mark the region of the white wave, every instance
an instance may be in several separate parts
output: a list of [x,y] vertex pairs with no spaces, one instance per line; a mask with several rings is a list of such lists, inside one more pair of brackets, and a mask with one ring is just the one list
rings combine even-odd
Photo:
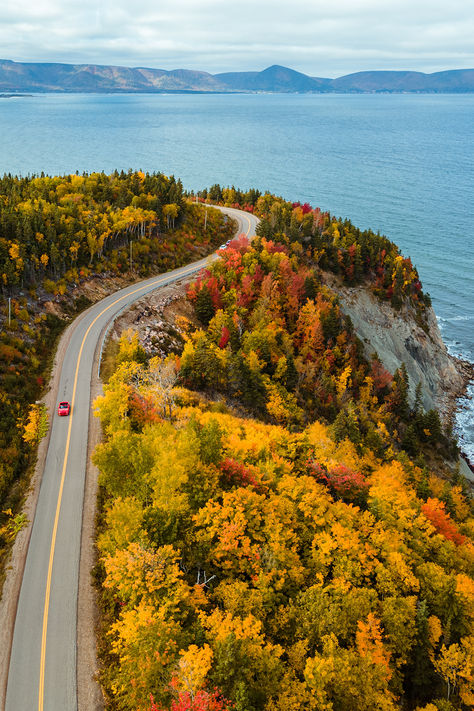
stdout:
[[468,386],[466,397],[462,398],[458,401],[458,408],[455,417],[455,423],[454,430],[459,439],[459,443],[462,450],[473,463],[474,459],[474,382]]
[[452,322],[469,321],[473,320],[474,316],[472,315],[455,315],[457,316],[449,317],[437,317],[439,321],[450,323]]

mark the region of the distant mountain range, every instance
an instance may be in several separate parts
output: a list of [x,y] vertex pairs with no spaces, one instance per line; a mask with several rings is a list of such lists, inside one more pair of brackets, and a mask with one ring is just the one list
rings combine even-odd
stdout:
[[367,71],[350,74],[335,79],[312,77],[282,66],[274,65],[262,71],[221,73],[213,75],[206,72],[181,69],[170,71],[155,69],[85,64],[79,65],[52,63],[21,63],[8,60],[0,60],[0,91],[19,92],[173,92],[181,93],[196,92],[221,92],[342,93],[461,93],[474,92],[474,69],[449,70],[430,74],[408,71]]

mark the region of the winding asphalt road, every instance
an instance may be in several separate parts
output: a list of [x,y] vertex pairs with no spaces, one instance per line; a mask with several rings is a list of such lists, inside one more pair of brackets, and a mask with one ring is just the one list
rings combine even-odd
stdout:
[[[130,286],[104,299],[89,309],[70,326],[71,336],[63,361],[58,366],[61,370],[57,401],[68,400],[72,406],[70,417],[61,417],[53,412],[51,435],[34,520],[18,605],[10,660],[5,711],[33,711],[77,711],[77,608],[83,501],[87,460],[89,419],[91,415],[90,386],[96,350],[104,330],[117,313],[148,293],[192,274],[205,267],[208,258],[173,271]],[[238,232],[253,237],[258,220],[251,215],[237,210],[221,208],[238,222]]]

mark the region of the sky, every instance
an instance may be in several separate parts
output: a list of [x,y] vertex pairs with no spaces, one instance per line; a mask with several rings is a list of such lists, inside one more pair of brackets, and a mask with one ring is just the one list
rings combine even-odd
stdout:
[[357,71],[383,69],[433,72],[447,69],[474,68],[474,19],[473,0],[241,0],[230,2],[223,0],[0,0],[0,58],[17,61],[110,64],[168,69],[184,68],[212,72],[261,70],[273,64],[281,64],[313,76],[334,77]]

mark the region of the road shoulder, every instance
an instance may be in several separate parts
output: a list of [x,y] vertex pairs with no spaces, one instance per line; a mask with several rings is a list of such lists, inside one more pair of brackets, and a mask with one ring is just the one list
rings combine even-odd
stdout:
[[[95,534],[95,519],[97,507],[98,479],[98,470],[92,462],[92,453],[101,439],[101,427],[99,419],[93,416],[91,411],[89,417],[87,464],[83,508],[77,615],[77,687],[78,711],[103,711],[104,703],[99,683],[96,678],[98,667],[95,632],[98,624],[98,613],[97,597],[91,574],[96,561]],[[91,405],[102,392],[102,384],[97,376],[101,337],[96,348],[90,391]]]

